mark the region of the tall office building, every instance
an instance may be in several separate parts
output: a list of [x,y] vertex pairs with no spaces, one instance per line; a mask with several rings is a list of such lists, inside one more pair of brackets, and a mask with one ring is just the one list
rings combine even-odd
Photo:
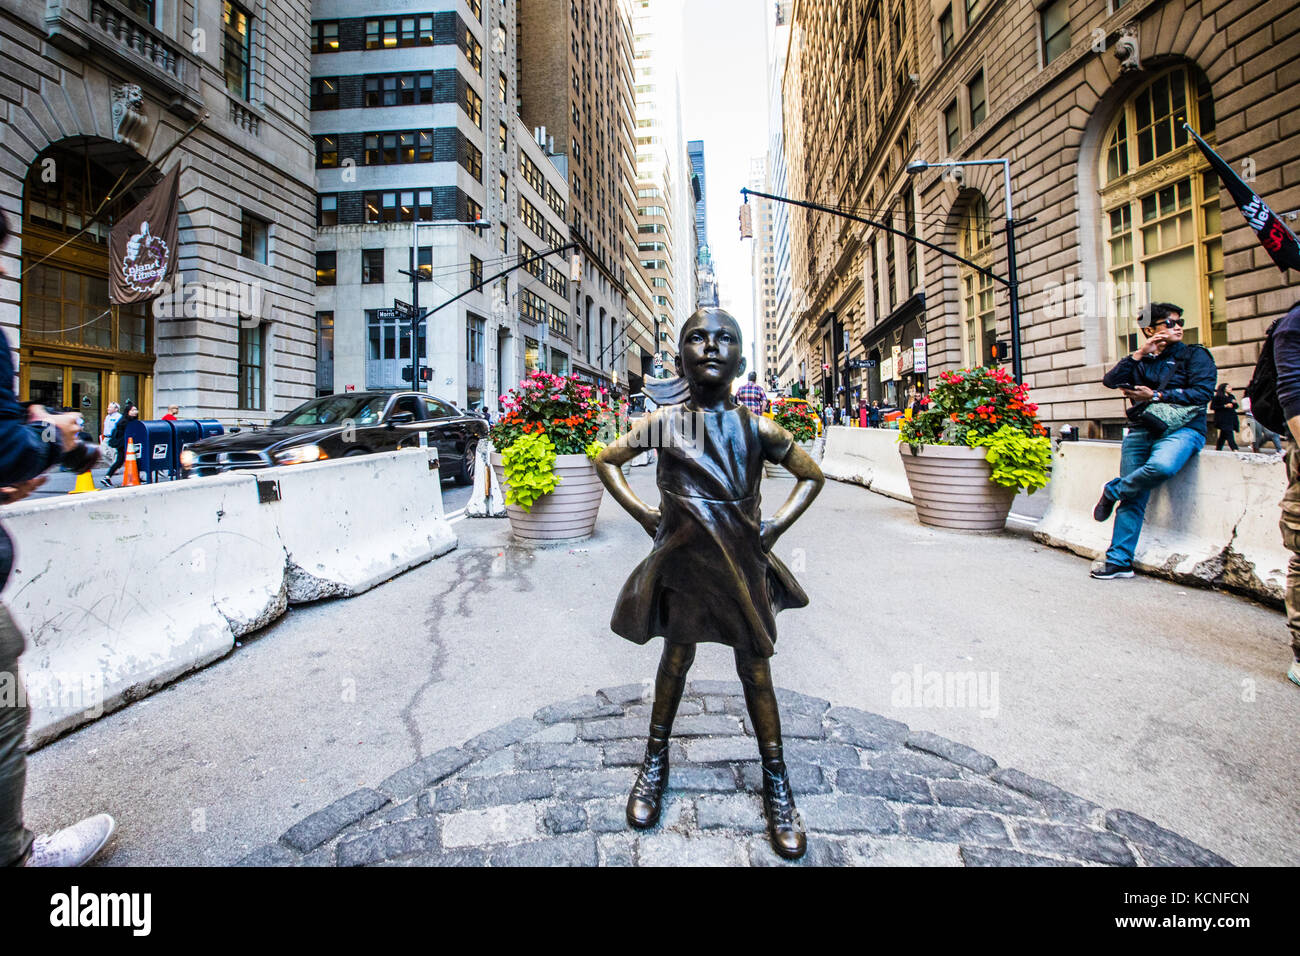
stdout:
[[[573,369],[581,376],[603,384],[630,384],[628,375],[639,363],[640,350],[629,348],[628,329],[644,334],[627,305],[627,263],[635,257],[634,169],[631,36],[626,3],[619,0],[518,0],[519,44],[518,48],[520,113],[529,128],[540,129],[566,164],[569,185],[568,224],[570,238],[579,243],[583,264],[582,282],[569,291],[574,335]],[[629,353],[635,360],[629,370]]]
[[[774,314],[776,358],[768,370],[770,376],[786,394],[799,390],[800,379],[793,325],[795,292],[793,287],[790,251],[790,206],[784,203],[772,202],[775,299]],[[767,155],[765,192],[782,196],[789,195],[784,133],[782,87],[789,36],[789,23],[792,0],[783,0],[776,4],[773,18],[768,25],[768,51],[769,143]]]
[[[774,207],[778,204],[760,197],[750,197],[753,234],[751,253],[754,329],[751,343],[750,366],[765,387],[774,388],[777,363],[777,323]],[[768,176],[766,156],[752,159],[749,184],[751,188],[766,191]]]
[[719,292],[711,254],[708,245],[707,222],[707,194],[703,140],[688,141],[687,147],[695,184],[698,188],[695,205],[695,230],[698,242],[696,261],[696,279],[698,303],[700,307],[719,307]]
[[675,350],[678,329],[695,308],[694,198],[690,180],[691,172],[682,133],[680,80],[684,7],[683,0],[639,0],[633,8],[634,59],[636,104],[637,218],[638,265],[651,291],[660,362],[667,362]]
[[[416,386],[463,407],[497,407],[497,400],[532,369],[567,370],[573,348],[566,258],[560,255],[492,282],[490,276],[532,255],[565,242],[566,176],[517,116],[514,0],[489,4],[431,0],[416,14],[402,0],[376,0],[364,16],[347,16],[355,8],[344,0],[315,0],[313,30],[312,117],[318,182],[317,301],[317,392],[411,388],[412,350],[409,321],[391,311],[398,302],[437,310],[426,319],[414,349],[429,378]],[[480,220],[490,223],[482,228],[456,224]]]

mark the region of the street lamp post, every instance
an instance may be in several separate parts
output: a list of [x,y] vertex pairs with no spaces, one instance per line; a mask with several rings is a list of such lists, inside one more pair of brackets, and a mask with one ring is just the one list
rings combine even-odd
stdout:
[[410,344],[412,379],[411,386],[413,391],[421,391],[419,373],[418,331],[424,317],[420,314],[419,297],[419,271],[417,266],[418,244],[418,228],[423,227],[452,227],[457,226],[486,227],[491,225],[490,221],[482,219],[471,221],[412,221],[412,238],[409,256],[409,272],[412,288],[412,313],[410,323]]
[[1010,323],[1013,375],[1017,383],[1023,382],[1020,327],[1019,294],[1015,242],[1015,230],[1009,158],[948,161],[930,163],[923,161],[914,161],[907,164],[906,171],[910,174],[917,174],[929,168],[1001,165],[1003,169],[1005,204],[1005,226],[1008,262],[1008,289],[1010,300]]

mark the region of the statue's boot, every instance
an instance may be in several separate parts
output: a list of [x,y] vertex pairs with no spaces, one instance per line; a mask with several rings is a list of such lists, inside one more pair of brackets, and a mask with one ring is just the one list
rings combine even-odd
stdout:
[[648,742],[645,756],[636,781],[628,798],[626,814],[629,825],[638,829],[646,829],[654,826],[659,820],[663,797],[669,774],[668,739],[651,737]]
[[769,838],[776,853],[786,859],[797,859],[803,856],[807,850],[806,836],[796,808],[787,772],[783,761],[765,761],[763,763],[763,790],[765,813],[767,818]]

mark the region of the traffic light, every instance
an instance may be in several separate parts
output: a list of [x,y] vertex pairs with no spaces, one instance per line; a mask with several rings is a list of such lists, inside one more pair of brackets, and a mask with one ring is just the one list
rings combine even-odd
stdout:
[[401,373],[401,377],[404,382],[411,382],[413,373],[411,366],[407,365],[402,368]]
[[422,382],[431,382],[433,375],[432,376],[433,369],[427,366],[420,367],[420,378]]
[[991,359],[994,364],[999,364],[1011,360],[1011,346],[1009,342],[997,341],[991,346]]

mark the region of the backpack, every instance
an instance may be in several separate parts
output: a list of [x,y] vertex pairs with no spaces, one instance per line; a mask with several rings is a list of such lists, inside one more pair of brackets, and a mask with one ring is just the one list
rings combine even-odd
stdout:
[[1251,403],[1251,413],[1259,424],[1270,431],[1283,435],[1288,434],[1286,417],[1277,394],[1277,371],[1274,353],[1274,333],[1282,318],[1272,322],[1266,333],[1266,338],[1250,382],[1244,391]]

